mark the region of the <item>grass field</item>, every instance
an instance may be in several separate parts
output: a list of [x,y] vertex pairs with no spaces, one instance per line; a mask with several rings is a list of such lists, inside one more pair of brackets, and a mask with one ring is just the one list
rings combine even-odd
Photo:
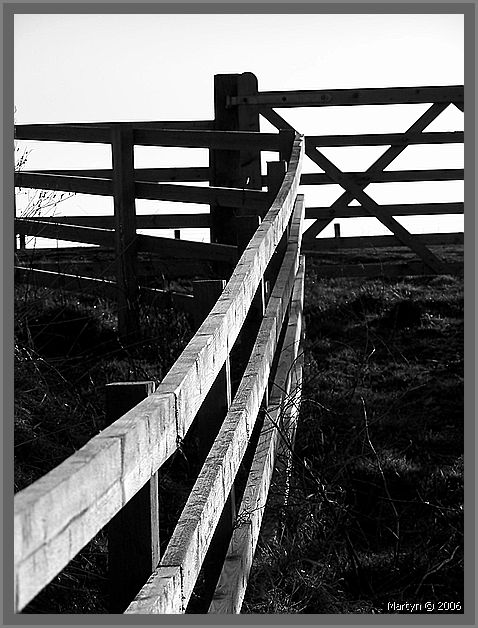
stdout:
[[[394,613],[388,603],[436,601],[449,604],[444,611],[459,613],[463,606],[463,280],[449,276],[394,279],[320,279],[321,259],[308,259],[306,275],[304,369],[303,399],[296,441],[291,489],[287,506],[278,513],[267,513],[281,523],[275,535],[261,539],[242,613]],[[15,490],[20,490],[58,464],[105,426],[104,384],[116,381],[161,380],[193,333],[190,320],[171,311],[142,308],[142,340],[136,347],[123,347],[118,343],[111,306],[106,301],[17,286],[15,296]],[[106,536],[101,534],[23,611],[27,613],[107,613]],[[165,540],[170,533],[188,492],[188,460],[175,455],[161,474],[162,511],[169,513],[162,523]],[[347,263],[359,263],[364,252],[349,255]],[[452,253],[458,261],[463,253],[457,249]]]

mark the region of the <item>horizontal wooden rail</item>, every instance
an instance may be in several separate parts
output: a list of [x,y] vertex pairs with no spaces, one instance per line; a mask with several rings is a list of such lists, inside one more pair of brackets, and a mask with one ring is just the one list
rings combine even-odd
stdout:
[[274,378],[274,383],[263,424],[237,516],[237,524],[234,529],[224,564],[208,613],[239,613],[244,598],[271,482],[280,439],[287,440],[288,433],[297,419],[300,400],[300,386],[294,390],[290,388],[301,377],[293,378],[294,369],[300,369],[299,350],[302,328],[302,312],[305,268],[305,258],[302,256],[294,284],[291,302],[291,309],[278,363],[280,367]]
[[319,147],[363,146],[378,146],[395,145],[400,146],[405,145],[430,144],[463,143],[464,139],[464,133],[459,131],[454,132],[438,132],[410,133],[369,134],[339,135],[307,136],[306,143]]
[[[178,167],[176,168],[137,168],[134,170],[135,180],[142,181],[167,182],[172,182],[176,181],[183,182],[196,182],[209,180],[209,167]],[[65,170],[37,170],[35,171],[23,170],[22,174],[56,175],[65,176],[93,178],[112,179],[113,173],[112,169],[95,169],[81,170],[77,169]]]
[[[292,292],[299,261],[300,238],[303,216],[303,199],[297,199],[288,247],[261,324],[253,350],[237,392],[217,437],[202,468],[159,565],[135,599],[126,610],[127,614],[183,613],[190,597],[217,524],[233,483],[253,429],[267,384],[275,351]],[[181,570],[181,594],[170,597],[162,594],[164,590],[169,591],[176,579],[176,572],[171,572],[171,568]]]
[[269,206],[272,199],[269,193],[257,190],[230,188],[185,186],[177,184],[161,184],[142,182],[136,182],[135,187],[136,197],[140,199],[172,201],[201,204],[218,204],[224,207],[238,207],[253,210],[264,210]]
[[224,363],[240,331],[260,282],[291,217],[298,187],[303,151],[303,139],[299,137],[295,141],[288,171],[274,202],[240,259],[222,295],[207,318],[155,392],[104,430],[63,463],[15,496],[15,612],[20,611],[133,496],[177,449]]
[[448,103],[463,102],[464,96],[464,86],[456,85],[454,86],[374,88],[358,89],[276,91],[265,91],[252,95],[237,97],[229,97],[228,106],[247,105],[278,107],[288,107],[374,105],[427,103]]
[[[321,251],[352,248],[350,249],[376,248],[404,246],[395,235],[386,235],[384,236],[365,236],[353,237],[325,238],[303,239],[303,249],[307,252],[314,250]],[[460,245],[464,243],[464,233],[456,232],[458,233],[441,233],[411,234],[411,237],[426,245],[436,246],[453,244]]]
[[[117,300],[118,292],[118,286],[116,282],[108,280],[63,273],[53,272],[46,270],[14,266],[14,273],[15,282],[56,289],[83,294],[85,293],[113,300]],[[142,302],[164,307],[174,307],[191,315],[194,313],[194,300],[192,295],[176,292],[143,287],[140,291],[140,298]]]
[[[229,245],[214,244],[144,235],[140,234],[137,238],[137,245],[138,251],[145,251],[164,256],[172,255],[178,258],[189,258],[234,263],[237,259],[237,248]],[[50,238],[67,241],[71,241],[110,247],[114,246],[114,230],[63,224],[58,222],[52,222],[24,219],[15,219],[15,233],[38,237]]]
[[[343,176],[351,179],[354,183],[358,184],[400,182],[437,181],[462,180],[464,177],[464,169],[435,169],[433,170],[413,170],[372,172],[368,174],[363,172],[342,172]],[[320,185],[336,183],[331,177],[324,173],[308,173],[301,175],[301,185]]]
[[[194,130],[158,128],[154,126],[133,126],[134,145],[153,146],[235,150],[252,147],[258,150],[278,151],[282,149],[282,141],[278,133],[267,133],[240,131]],[[62,125],[15,125],[15,140],[99,143],[111,143],[111,128],[120,127],[122,123],[116,123],[109,127],[104,125],[92,126],[84,126],[68,124]]]
[[[380,205],[390,214],[396,216],[425,215],[454,214],[460,214],[464,213],[464,203],[418,203],[412,204]],[[365,212],[361,206],[341,206],[339,207],[306,207],[305,219],[310,219],[362,217],[370,217],[369,213]]]
[[[272,200],[269,193],[258,190],[252,190],[231,188],[205,187],[175,184],[165,184],[139,181],[135,183],[135,197],[139,199],[156,200],[200,204],[219,204],[225,207],[239,207],[254,210],[266,210]],[[20,173],[15,174],[15,186],[21,187],[108,196],[113,196],[112,180],[104,179],[31,173]]]
[[111,132],[110,128],[103,125],[75,125],[69,124],[59,125],[52,125],[32,124],[30,125],[15,125],[14,135],[16,140],[45,141],[92,143],[111,144]]
[[107,179],[91,178],[72,176],[20,172],[15,173],[15,186],[20,188],[24,187],[28,188],[70,192],[75,193],[109,196],[113,196],[113,190],[112,181]]
[[[136,225],[137,229],[174,229],[197,228],[209,228],[211,222],[209,213],[201,213],[195,214],[189,213],[187,214],[136,214]],[[46,221],[50,223],[58,223],[88,227],[93,227],[107,229],[114,229],[114,216],[106,215],[90,215],[90,216],[78,215],[74,216],[57,216],[44,218],[40,217],[32,217],[28,220],[35,220],[39,222]]]
[[282,147],[282,139],[278,133],[267,133],[240,131],[185,131],[144,129],[135,129],[134,134],[134,141],[135,145],[154,146],[221,149],[226,150],[252,149],[270,151],[280,151]]

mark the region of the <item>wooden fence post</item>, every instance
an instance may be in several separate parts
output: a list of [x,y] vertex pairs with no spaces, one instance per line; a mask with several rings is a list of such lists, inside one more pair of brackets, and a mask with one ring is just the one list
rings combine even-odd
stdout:
[[[242,74],[222,74],[214,76],[214,85],[215,129],[231,131],[259,131],[259,113],[256,107],[236,105],[231,107],[228,103],[228,97],[252,95],[258,92],[257,78],[251,73]],[[260,151],[253,148],[249,150],[210,150],[211,186],[230,187],[246,189],[261,189],[261,166]],[[221,207],[217,205],[212,205],[210,210],[211,218],[211,242],[236,245],[236,231],[235,216],[241,213],[239,209]]]
[[[287,164],[285,160],[281,160],[267,163],[267,177],[268,191],[272,198],[276,196],[283,182],[287,169]],[[265,274],[266,281],[269,282],[272,289],[280,267],[285,252],[287,248],[288,237],[289,233],[289,227],[287,227],[273,255]]]
[[[110,613],[123,613],[131,601],[147,580],[158,563],[160,556],[158,477],[157,472],[151,479],[115,516],[106,527],[108,539],[108,565]],[[106,416],[108,423],[112,423],[155,391],[156,383],[151,381],[137,382],[114,383],[106,385]]]
[[334,237],[336,238],[340,238],[341,236],[340,223],[334,223]]
[[134,179],[134,142],[132,125],[122,124],[113,124],[111,131],[112,157],[112,177],[114,204],[116,269],[118,289],[118,327],[120,338],[125,342],[131,343],[138,337],[139,329],[137,262],[136,219]]
[[[217,435],[231,402],[231,385],[230,362],[228,357],[196,416],[196,421],[198,437],[198,461],[202,465]],[[235,490],[233,485],[204,561],[203,567],[204,579],[204,586],[202,592],[203,601],[206,609],[211,601],[227,550],[236,516]],[[226,280],[200,280],[193,282],[193,290],[195,301],[195,324],[197,329],[209,313],[222,292],[226,284]]]

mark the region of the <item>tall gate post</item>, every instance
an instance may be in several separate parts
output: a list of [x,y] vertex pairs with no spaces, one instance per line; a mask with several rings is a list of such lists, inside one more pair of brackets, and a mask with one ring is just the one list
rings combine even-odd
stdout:
[[[222,74],[214,76],[214,91],[215,129],[226,131],[259,131],[259,116],[258,109],[253,106],[229,106],[228,101],[229,97],[242,96],[249,96],[258,93],[257,78],[251,72],[241,74]],[[261,165],[260,150],[256,149],[248,150],[210,150],[211,185],[221,187],[229,187],[245,189],[261,189]],[[235,216],[250,212],[244,212],[239,208],[228,208],[213,204],[210,209],[211,217],[211,242],[237,245],[237,226],[235,220]]]

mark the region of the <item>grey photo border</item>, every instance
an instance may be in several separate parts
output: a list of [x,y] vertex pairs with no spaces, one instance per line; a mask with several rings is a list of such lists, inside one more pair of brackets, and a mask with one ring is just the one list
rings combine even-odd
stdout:
[[242,3],[225,2],[185,2],[165,3],[156,1],[137,3],[118,2],[90,3],[52,2],[48,3],[6,2],[2,0],[3,64],[3,228],[3,254],[2,259],[3,281],[3,485],[3,581],[2,594],[3,626],[58,625],[102,626],[185,625],[302,625],[341,626],[355,625],[442,626],[476,626],[475,601],[476,548],[475,543],[475,501],[476,471],[474,458],[476,438],[474,421],[475,411],[474,397],[476,348],[475,329],[475,282],[476,262],[474,248],[477,238],[474,212],[467,212],[465,224],[465,448],[465,612],[461,615],[270,615],[230,615],[226,616],[200,615],[168,615],[164,623],[153,616],[138,616],[134,619],[121,615],[76,615],[72,614],[18,615],[13,614],[13,516],[13,409],[14,393],[13,370],[13,214],[6,209],[13,207],[14,186],[11,148],[13,144],[13,20],[15,14],[84,13],[118,14],[123,13],[198,13],[205,14],[224,13],[277,14],[281,13],[418,14],[463,14],[465,18],[465,98],[466,102],[465,131],[465,203],[468,208],[474,207],[475,143],[475,93],[475,1],[459,3],[439,2],[383,2],[353,3],[340,1],[328,3],[318,1]]

